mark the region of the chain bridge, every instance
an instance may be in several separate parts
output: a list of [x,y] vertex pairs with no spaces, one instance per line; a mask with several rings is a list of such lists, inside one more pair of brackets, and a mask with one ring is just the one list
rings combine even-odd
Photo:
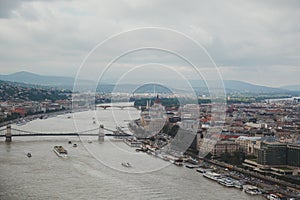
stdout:
[[[121,132],[117,130],[113,130],[106,128],[102,125],[98,128],[87,130],[80,131],[76,132],[41,132],[24,130],[20,129],[12,128],[11,125],[7,125],[9,126],[3,127],[0,130],[0,137],[5,137],[5,141],[7,142],[11,142],[13,137],[23,137],[44,136],[52,136],[56,137],[61,136],[81,136],[79,137],[86,136],[98,136],[98,141],[102,141],[104,140],[104,136],[113,137],[130,137],[131,135]],[[111,132],[109,133],[104,133],[104,131]]]

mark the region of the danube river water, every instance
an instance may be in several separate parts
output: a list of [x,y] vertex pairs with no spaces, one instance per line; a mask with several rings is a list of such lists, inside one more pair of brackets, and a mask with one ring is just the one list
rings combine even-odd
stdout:
[[[104,143],[99,143],[96,136],[76,137],[14,137],[12,144],[5,144],[3,137],[0,143],[0,200],[13,199],[17,200],[26,199],[125,199],[194,199],[223,200],[264,199],[260,196],[249,196],[239,189],[227,188],[205,178],[195,170],[176,166],[150,155],[136,152],[121,141],[105,138]],[[133,108],[125,109],[114,108],[105,110],[101,109],[57,116],[48,119],[32,121],[22,126],[13,125],[13,128],[38,132],[72,132],[97,128],[101,124],[110,129],[115,129],[116,125],[125,126],[128,120],[138,118],[140,112]],[[68,151],[69,157],[66,159],[58,157],[53,151],[54,145],[63,145]],[[130,162],[133,167],[127,168],[120,164],[124,162]],[[77,148],[68,143],[70,140],[77,144]],[[26,155],[28,151],[33,155],[30,159]]]

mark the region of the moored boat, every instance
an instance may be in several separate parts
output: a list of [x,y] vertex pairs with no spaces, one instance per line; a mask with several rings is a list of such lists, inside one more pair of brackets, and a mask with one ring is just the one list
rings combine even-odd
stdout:
[[60,157],[67,157],[68,155],[67,150],[65,149],[61,146],[54,146],[54,149],[53,149],[56,154]]
[[244,192],[251,195],[258,195],[262,194],[262,191],[258,188],[255,186],[251,185],[248,185],[244,186]]
[[268,194],[267,197],[267,199],[272,200],[281,200],[281,198],[275,194]]
[[236,180],[233,181],[234,187],[235,187],[239,189],[243,189],[243,185],[240,181]]
[[212,180],[217,181],[222,178],[222,175],[214,172],[207,172],[202,175],[207,178]]
[[16,123],[17,126],[22,126],[27,124],[25,123],[27,123],[25,119],[21,119],[23,120],[20,120],[17,122]]
[[189,164],[185,164],[185,168],[186,167],[191,169],[196,168],[199,166],[197,165]]
[[222,178],[218,180],[218,183],[224,186],[229,187],[234,187],[234,184],[232,179],[227,177],[228,178]]
[[199,167],[199,168],[196,169],[196,171],[203,174],[204,173],[206,173],[207,169]]

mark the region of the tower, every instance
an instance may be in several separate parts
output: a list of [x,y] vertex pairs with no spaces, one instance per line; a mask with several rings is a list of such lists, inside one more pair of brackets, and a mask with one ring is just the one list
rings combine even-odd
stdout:
[[11,142],[12,140],[11,129],[11,125],[7,125],[6,129],[6,133],[5,138],[6,136],[6,142]]
[[99,128],[98,141],[100,142],[104,142],[104,135],[105,137],[104,130],[104,126],[102,125],[100,125]]

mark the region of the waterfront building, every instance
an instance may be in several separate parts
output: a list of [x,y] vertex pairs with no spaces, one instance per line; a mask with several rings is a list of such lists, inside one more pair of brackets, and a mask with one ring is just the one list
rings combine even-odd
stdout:
[[248,155],[257,155],[258,153],[258,149],[257,147],[261,139],[261,137],[253,137],[241,136],[237,138],[235,142],[239,145],[239,150],[243,152]]
[[299,169],[300,165],[300,144],[289,144],[277,142],[262,142],[261,147],[258,152],[258,156],[257,160],[245,160],[243,164],[246,167],[258,172],[265,173],[269,173],[277,176],[288,175],[298,175],[300,171]]
[[300,168],[300,144],[288,144],[287,147],[287,165]]
[[213,148],[211,154],[212,152],[212,156],[219,156],[224,153],[230,153],[237,152],[239,149],[239,145],[234,142],[235,141],[225,140],[220,140],[222,141],[217,141]]
[[258,150],[258,164],[265,165],[273,165],[271,166],[278,165],[286,165],[287,157],[287,147],[285,143],[273,142],[263,142],[261,145],[261,149]]

